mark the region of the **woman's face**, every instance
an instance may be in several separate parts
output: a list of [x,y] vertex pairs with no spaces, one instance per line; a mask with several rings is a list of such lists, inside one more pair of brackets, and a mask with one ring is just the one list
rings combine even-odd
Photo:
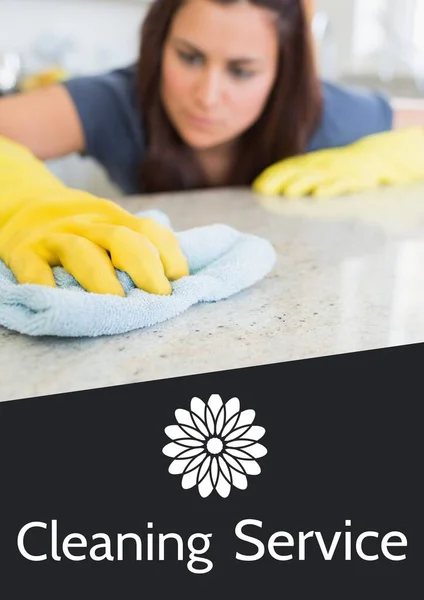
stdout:
[[199,150],[215,147],[235,139],[252,125],[260,117],[274,83],[276,75],[278,58],[278,42],[272,13],[244,1],[224,6],[211,0],[187,0],[176,14],[164,46],[162,66],[161,97],[168,116],[183,140],[189,145]]

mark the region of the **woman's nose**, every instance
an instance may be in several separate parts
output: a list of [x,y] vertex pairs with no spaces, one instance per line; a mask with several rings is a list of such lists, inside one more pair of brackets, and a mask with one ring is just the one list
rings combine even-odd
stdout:
[[204,108],[208,108],[209,109],[216,105],[219,101],[222,93],[222,76],[218,70],[209,69],[205,69],[201,75],[198,83],[196,96],[199,104]]

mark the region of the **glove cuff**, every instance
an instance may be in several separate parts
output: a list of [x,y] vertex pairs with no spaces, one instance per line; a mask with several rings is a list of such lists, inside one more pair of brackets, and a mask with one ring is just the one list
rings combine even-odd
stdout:
[[10,217],[27,203],[35,201],[50,194],[64,190],[64,184],[49,171],[42,161],[38,159],[24,146],[0,135],[0,229]]

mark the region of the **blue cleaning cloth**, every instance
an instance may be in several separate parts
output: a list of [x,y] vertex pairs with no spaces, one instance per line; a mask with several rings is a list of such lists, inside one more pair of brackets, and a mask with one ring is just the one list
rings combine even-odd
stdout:
[[[266,240],[256,236],[242,233],[224,224],[215,224],[175,233],[189,264],[191,274],[172,283],[173,290],[170,296],[161,296],[148,293],[136,288],[130,277],[124,272],[116,270],[117,275],[126,293],[126,297],[88,293],[61,267],[55,267],[53,271],[58,288],[53,288],[32,284],[18,284],[11,270],[0,260],[0,324],[9,329],[32,336],[89,337],[118,334],[154,325],[181,314],[194,304],[201,302],[215,302],[226,298],[256,283],[270,271],[275,263],[276,255],[272,245]],[[153,218],[171,229],[171,225],[167,216],[159,211],[144,211],[137,216]]]

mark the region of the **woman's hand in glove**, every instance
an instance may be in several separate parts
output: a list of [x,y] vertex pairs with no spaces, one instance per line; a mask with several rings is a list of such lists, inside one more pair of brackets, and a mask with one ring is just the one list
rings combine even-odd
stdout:
[[415,127],[371,135],[345,147],[326,149],[305,154],[277,162],[263,171],[253,183],[253,190],[264,195],[282,195],[290,197],[297,197],[301,196],[330,197],[369,190],[385,185],[393,185],[409,183],[424,180],[424,129]]
[[188,264],[179,246],[177,238],[170,230],[151,219],[136,217],[112,202],[65,186],[50,173],[43,164],[24,148],[0,136],[0,257],[12,271],[19,282],[55,286],[52,267],[63,266],[89,292],[125,295],[114,268],[127,272],[137,287],[151,293],[165,295],[170,294],[172,290],[170,282],[189,274]]

